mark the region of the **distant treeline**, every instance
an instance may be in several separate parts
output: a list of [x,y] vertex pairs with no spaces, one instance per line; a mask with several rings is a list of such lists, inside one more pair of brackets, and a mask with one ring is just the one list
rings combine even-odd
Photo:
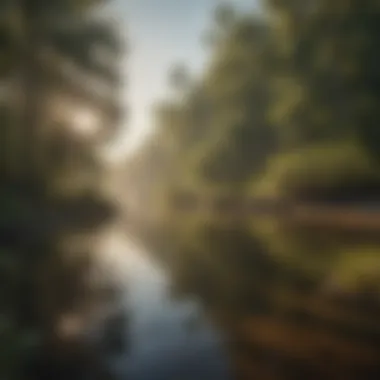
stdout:
[[185,65],[177,65],[169,75],[176,96],[161,103],[157,106],[155,132],[140,151],[137,159],[127,165],[126,174],[136,186],[147,189],[144,204],[150,199],[152,208],[178,191],[200,194],[229,194],[301,200],[355,200],[367,198],[378,199],[380,187],[379,143],[380,49],[379,33],[380,17],[377,0],[349,0],[273,1],[261,1],[260,12],[253,14],[240,14],[231,6],[224,5],[217,8],[210,30],[205,37],[210,55],[209,63],[200,77],[193,77]]

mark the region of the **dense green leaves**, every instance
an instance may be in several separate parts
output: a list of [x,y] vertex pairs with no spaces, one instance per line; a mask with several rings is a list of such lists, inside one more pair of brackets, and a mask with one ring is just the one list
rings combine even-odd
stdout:
[[[379,0],[265,0],[266,10],[262,15],[243,16],[225,9],[219,9],[209,34],[210,59],[203,73],[184,87],[177,87],[176,98],[163,101],[161,111],[157,116],[154,132],[127,169],[134,187],[142,206],[137,208],[137,215],[149,215],[166,200],[156,227],[161,232],[158,252],[164,252],[176,293],[196,296],[216,318],[221,317],[223,325],[235,342],[241,378],[323,378],[377,376],[379,356],[377,339],[379,302],[379,241],[365,221],[373,219],[367,214],[379,203],[380,185],[379,148],[380,137],[379,90]],[[370,365],[367,354],[361,355],[367,344],[374,348],[374,360]],[[361,210],[335,207],[339,202],[355,203]],[[364,233],[355,230],[355,225],[363,225]]]
[[[294,1],[268,1],[265,13],[258,15],[241,15],[229,6],[223,5],[216,10],[211,34],[213,38],[209,63],[202,75],[182,89],[182,100],[170,104],[173,114],[159,119],[152,139],[168,162],[177,164],[170,181],[171,185],[211,187],[225,186],[241,190],[245,187],[273,188],[278,196],[293,193],[292,197],[315,198],[323,190],[323,197],[347,190],[356,184],[355,196],[360,196],[360,186],[367,195],[370,188],[377,188],[379,165],[379,96],[379,21],[378,2],[374,0],[358,1],[344,0],[332,3],[326,0]],[[165,165],[163,181],[169,182]],[[364,163],[371,160],[371,169]]]
[[[0,135],[0,276],[2,283],[0,294],[1,320],[0,378],[19,379],[39,345],[39,337],[45,346],[49,344],[48,327],[44,322],[55,323],[53,316],[58,310],[49,310],[43,296],[36,292],[36,282],[42,274],[39,269],[42,265],[48,272],[53,269],[45,265],[48,259],[67,254],[67,250],[58,250],[60,242],[75,234],[86,232],[90,236],[92,231],[113,218],[113,209],[101,193],[102,167],[97,151],[105,136],[104,130],[114,130],[118,119],[112,116],[118,105],[117,91],[120,86],[118,61],[122,48],[120,37],[108,21],[95,16],[96,6],[105,2],[90,0],[58,0],[40,1],[0,1],[0,86],[1,90]],[[84,110],[97,112],[94,118],[99,127],[98,133],[83,136],[77,131],[76,112]],[[96,91],[87,85],[90,81],[102,84]],[[53,278],[48,286],[55,287]],[[52,294],[57,299],[60,303],[59,294]],[[27,372],[27,378],[33,375]]]
[[321,198],[327,200],[331,197],[350,198],[360,197],[367,198],[369,192],[375,193],[380,187],[380,171],[376,162],[371,157],[368,152],[357,144],[350,142],[334,143],[330,142],[296,150],[286,154],[275,156],[268,164],[267,173],[258,181],[254,181],[252,193],[260,197],[289,197],[295,199]]

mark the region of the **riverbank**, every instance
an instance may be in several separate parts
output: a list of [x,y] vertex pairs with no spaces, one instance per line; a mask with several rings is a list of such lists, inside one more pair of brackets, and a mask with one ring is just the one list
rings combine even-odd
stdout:
[[190,216],[203,217],[210,221],[217,223],[228,223],[246,222],[254,218],[261,217],[274,217],[283,219],[290,223],[320,228],[354,230],[374,231],[376,232],[380,231],[380,202],[374,203],[335,204],[311,202],[291,202],[260,199],[242,200],[224,198],[223,199],[196,201],[195,200],[189,201],[185,204],[177,205],[171,208],[171,212],[174,217],[185,217]]

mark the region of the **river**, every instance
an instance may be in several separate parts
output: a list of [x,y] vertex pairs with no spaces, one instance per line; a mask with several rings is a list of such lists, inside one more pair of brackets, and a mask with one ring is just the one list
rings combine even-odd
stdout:
[[[282,219],[262,218],[245,225],[240,224],[233,227],[199,222],[187,225],[184,220],[172,229],[172,254],[164,255],[153,248],[148,249],[123,227],[114,228],[97,250],[109,275],[119,287],[121,297],[115,309],[124,317],[118,323],[106,316],[103,326],[114,327],[114,334],[121,345],[106,349],[104,357],[116,380],[237,379],[241,380],[260,379],[376,379],[380,377],[380,239],[377,233],[347,232],[290,225]],[[92,334],[95,344],[100,346],[105,340],[98,323],[95,330],[98,338]]]
[[[116,379],[141,380],[160,380],[197,379],[201,380],[218,379],[230,379],[227,357],[223,349],[223,343],[219,334],[206,317],[195,300],[190,298],[175,302],[170,295],[170,282],[164,268],[158,264],[132,236],[119,229],[109,234],[106,238],[103,246],[99,248],[99,254],[104,254],[111,263],[118,262],[120,281],[124,287],[120,309],[127,317],[120,333],[125,337],[125,347],[119,352],[109,355],[109,364]],[[113,275],[117,275],[115,268]]]

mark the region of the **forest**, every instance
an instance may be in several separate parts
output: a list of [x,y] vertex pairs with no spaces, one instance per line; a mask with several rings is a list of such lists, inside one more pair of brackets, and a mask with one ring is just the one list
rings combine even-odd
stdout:
[[[121,177],[131,186],[119,190],[128,199],[132,190],[139,195],[139,206],[131,207],[129,224],[154,215],[160,224],[172,211],[171,202],[184,194],[199,200],[231,196],[235,199],[330,203],[379,202],[380,186],[380,0],[261,0],[259,12],[241,13],[230,3],[222,3],[210,17],[210,25],[199,42],[208,52],[209,60],[201,75],[194,75],[185,62],[179,62],[167,73],[173,96],[156,100],[153,131],[133,158],[123,161]],[[123,80],[118,62],[127,52],[128,44],[106,12],[108,0],[0,0],[0,378],[6,380],[84,378],[75,367],[77,359],[93,379],[108,378],[98,353],[83,347],[80,336],[85,322],[65,320],[75,308],[82,315],[93,315],[96,289],[87,281],[93,266],[92,253],[104,228],[121,214],[118,200],[108,192],[108,169],[101,157],[102,148],[117,136],[126,112],[120,96]],[[321,283],[345,285],[374,289],[378,303],[379,245],[376,237],[367,245],[351,244],[347,236],[328,240],[311,231],[292,232],[288,225],[266,220],[232,228],[187,224],[191,218],[176,225],[186,233],[169,241],[178,254],[169,259],[177,293],[199,293],[203,302],[243,313],[250,312],[256,326],[255,339],[273,328],[272,319],[261,320],[259,309],[294,320],[305,309],[315,311],[317,323],[336,332],[345,322],[352,331],[364,320],[357,333],[369,345],[378,345],[377,336],[371,339],[366,331],[378,331],[378,324],[366,316],[375,302],[371,298],[357,317],[348,318],[340,305],[309,296],[308,290]],[[367,359],[355,342],[349,356],[343,339],[330,344],[345,358],[377,369],[378,347],[372,348]],[[276,335],[280,347],[300,332],[289,329]],[[320,339],[307,336],[296,348],[302,353],[315,338],[317,355]],[[323,358],[317,360],[327,370]],[[294,304],[302,310],[296,315]]]
[[260,11],[251,14],[239,13],[233,5],[223,4],[215,10],[209,29],[200,42],[209,52],[208,65],[201,75],[194,76],[185,63],[179,63],[168,73],[168,83],[173,87],[173,97],[157,101],[154,131],[135,159],[129,162],[126,176],[138,186],[146,189],[145,205],[150,209],[161,206],[168,211],[168,202],[174,195],[189,194],[196,198],[215,198],[228,195],[238,199],[242,198],[299,201],[346,202],[369,200],[377,201],[380,187],[378,108],[379,87],[378,2],[374,0],[357,1],[345,0],[332,2],[325,0],[292,1],[262,0]]
[[[169,269],[173,283],[173,294],[180,299],[190,295],[197,298],[226,336],[237,380],[315,378],[376,379],[379,375],[379,332],[377,320],[379,313],[379,227],[378,208],[380,185],[380,137],[378,104],[380,95],[379,47],[380,3],[376,0],[261,0],[259,10],[251,13],[241,12],[231,3],[217,7],[200,42],[209,53],[206,68],[195,76],[185,62],[178,62],[168,73],[167,80],[173,95],[158,101],[155,108],[154,129],[140,150],[126,165],[125,176],[137,191],[130,201],[135,216],[141,217],[147,239]],[[370,229],[368,214],[373,215]],[[355,206],[364,212],[354,213]]]
[[[0,1],[0,80],[1,88],[0,111],[0,276],[1,280],[0,301],[0,378],[5,379],[59,378],[64,375],[58,371],[45,375],[38,368],[37,361],[54,364],[65,351],[65,329],[59,322],[60,315],[81,299],[78,289],[85,289],[84,281],[91,244],[87,243],[107,221],[112,220],[115,210],[104,191],[102,183],[104,168],[99,159],[98,148],[116,134],[123,113],[119,98],[121,78],[117,64],[125,44],[109,18],[98,16],[105,2],[94,0]],[[76,119],[81,110],[98,113],[96,119],[82,129]],[[83,239],[87,244],[69,243]]]

